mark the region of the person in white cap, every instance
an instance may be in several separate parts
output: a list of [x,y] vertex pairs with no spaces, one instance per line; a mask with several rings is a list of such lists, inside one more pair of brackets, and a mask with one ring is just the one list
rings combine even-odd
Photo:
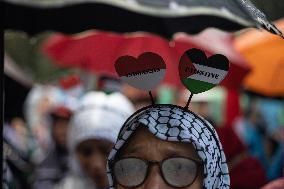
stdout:
[[78,109],[75,113],[72,119],[68,142],[71,156],[71,173],[55,188],[60,189],[77,189],[81,188],[88,189],[90,188],[95,189],[104,189],[109,187],[106,172],[106,165],[107,157],[113,146],[116,140],[121,127],[127,118],[134,112],[134,108],[130,101],[120,93],[113,93],[108,95],[102,92],[89,92],[83,97]]

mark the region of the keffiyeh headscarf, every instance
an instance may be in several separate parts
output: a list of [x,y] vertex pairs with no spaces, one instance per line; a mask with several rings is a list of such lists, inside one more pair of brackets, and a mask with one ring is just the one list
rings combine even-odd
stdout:
[[226,160],[220,141],[214,129],[208,121],[190,111],[186,110],[181,107],[172,105],[154,105],[139,110],[128,119],[124,124],[118,136],[117,141],[108,158],[108,176],[110,188],[114,189],[114,182],[112,170],[109,165],[116,159],[118,152],[140,125],[144,125],[150,132],[160,139],[165,141],[188,142],[192,143],[198,155],[204,163],[204,173],[203,188],[210,189],[229,189],[230,182]]

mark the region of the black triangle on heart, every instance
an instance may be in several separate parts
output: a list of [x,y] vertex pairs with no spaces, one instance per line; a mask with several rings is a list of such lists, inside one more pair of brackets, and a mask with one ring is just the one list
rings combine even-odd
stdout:
[[227,71],[229,70],[229,61],[226,56],[219,54],[217,54],[210,56],[208,59],[204,51],[194,48],[187,51],[186,50],[186,54],[192,62],[192,63],[210,67]]

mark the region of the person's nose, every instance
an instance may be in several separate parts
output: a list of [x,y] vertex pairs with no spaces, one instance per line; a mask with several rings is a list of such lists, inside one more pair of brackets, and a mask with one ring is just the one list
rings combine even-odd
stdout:
[[148,169],[150,169],[148,173],[147,177],[144,183],[142,188],[145,189],[168,189],[169,187],[165,182],[163,179],[158,166],[153,166]]
[[91,163],[92,169],[93,169],[97,172],[105,172],[106,170],[105,171],[106,167],[106,157],[100,154],[93,154],[92,157]]

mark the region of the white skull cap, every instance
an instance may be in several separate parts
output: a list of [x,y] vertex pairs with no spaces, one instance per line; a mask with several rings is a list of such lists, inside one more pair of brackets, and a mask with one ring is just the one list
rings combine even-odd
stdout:
[[123,95],[119,93],[113,93],[108,95],[102,92],[90,92],[83,96],[79,104],[78,108],[73,117],[71,121],[71,128],[69,134],[69,139],[68,141],[70,150],[73,151],[80,142],[90,139],[104,139],[109,141],[115,143],[120,129],[123,124],[127,118],[134,112],[134,108],[131,102]]

